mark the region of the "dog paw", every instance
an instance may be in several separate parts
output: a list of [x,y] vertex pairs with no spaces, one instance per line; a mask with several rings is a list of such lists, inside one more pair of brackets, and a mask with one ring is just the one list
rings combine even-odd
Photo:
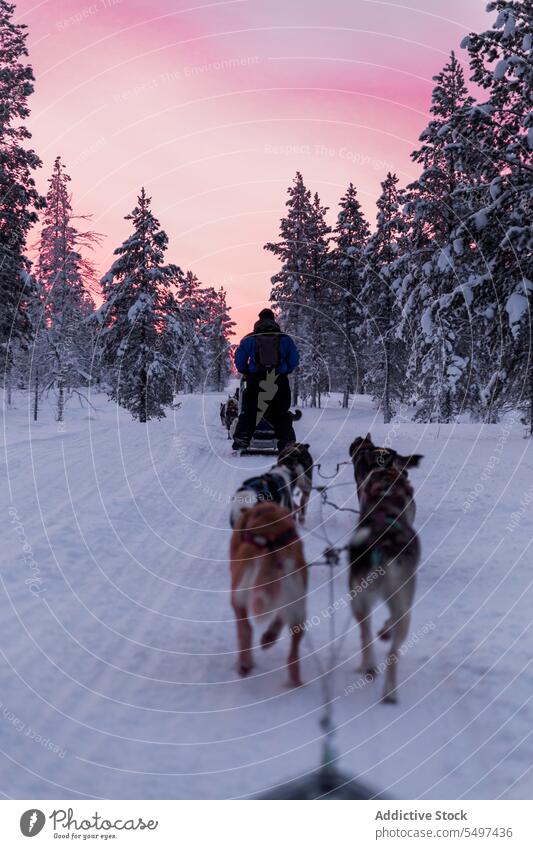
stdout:
[[356,671],[360,674],[367,678],[373,679],[377,676],[378,672],[378,668],[375,666],[368,667],[359,667]]
[[392,692],[384,693],[381,700],[383,704],[396,704],[398,700],[397,701],[397,696],[395,692],[393,690]]
[[249,674],[253,668],[253,664],[250,662],[243,662],[245,661],[239,663],[238,668],[238,673],[241,677],[245,677],[249,675]]
[[391,638],[391,633],[389,629],[384,625],[383,627],[378,630],[377,635],[381,640],[386,641],[390,640]]

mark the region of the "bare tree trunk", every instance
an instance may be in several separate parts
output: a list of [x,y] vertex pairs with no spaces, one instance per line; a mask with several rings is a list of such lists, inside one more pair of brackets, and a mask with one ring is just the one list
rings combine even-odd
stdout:
[[452,408],[450,392],[449,388],[445,390],[443,395],[442,408],[442,421],[445,423],[449,423],[452,419]]
[[348,408],[350,399],[353,389],[353,385],[352,376],[350,371],[350,367],[349,346],[347,346],[348,350],[345,347],[345,362],[344,366],[345,370],[343,391],[342,408]]
[[529,370],[529,436],[532,437],[533,435],[533,364],[530,357],[529,366],[528,365]]
[[63,379],[61,378],[58,384],[58,394],[57,417],[57,422],[64,422],[64,405],[65,385]]
[[12,359],[11,350],[9,350],[7,355],[6,362],[6,375],[7,403],[10,407],[12,404],[12,378],[13,364]]
[[384,385],[383,398],[382,402],[383,410],[384,423],[387,424],[391,422],[392,416],[390,397],[390,354],[388,345],[386,342],[384,351],[385,357],[385,364]]
[[139,415],[139,419],[140,423],[147,423],[147,377],[146,370],[144,367],[141,371],[140,401]]
[[[297,406],[300,394],[299,377],[299,367],[294,371],[293,386],[293,404]],[[299,323],[300,311],[298,307],[294,309],[294,329],[298,335],[299,327]]]
[[348,408],[350,395],[351,381],[350,373],[351,355],[350,330],[350,316],[348,304],[345,300],[344,323],[344,332],[345,336],[344,341],[344,382],[342,406],[344,408]]
[[299,397],[299,382],[298,369],[295,370],[293,385],[293,405],[297,405]]
[[38,421],[38,409],[39,387],[39,370],[37,369],[35,373],[34,392],[34,396],[33,417],[34,421]]

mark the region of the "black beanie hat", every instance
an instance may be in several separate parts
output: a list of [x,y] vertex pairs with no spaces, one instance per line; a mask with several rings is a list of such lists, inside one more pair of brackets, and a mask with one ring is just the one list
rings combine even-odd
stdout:
[[266,309],[261,310],[259,314],[259,318],[263,320],[275,320],[275,318],[274,314],[272,310],[268,308],[264,308]]

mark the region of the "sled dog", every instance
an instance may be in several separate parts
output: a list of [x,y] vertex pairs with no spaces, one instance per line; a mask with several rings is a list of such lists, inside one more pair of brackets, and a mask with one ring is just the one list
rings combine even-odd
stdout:
[[301,541],[298,535],[295,521],[287,509],[279,505],[263,503],[242,511],[232,535],[230,547],[231,573],[231,601],[236,620],[239,651],[238,671],[241,676],[247,676],[253,667],[252,630],[250,619],[260,626],[266,627],[260,641],[261,649],[266,649],[275,643],[284,625],[288,625],[291,637],[287,666],[290,684],[298,687],[301,683],[299,664],[299,645],[304,632],[306,609],[307,570]]
[[221,404],[220,413],[222,425],[226,427],[228,435],[228,439],[232,438],[239,412],[238,409],[238,400],[234,397],[230,397],[225,403]]
[[300,479],[306,475],[303,462],[285,462],[283,456],[285,449],[280,454],[280,458],[275,465],[269,471],[245,480],[233,496],[230,514],[230,523],[232,528],[236,527],[240,515],[243,510],[260,503],[270,503],[284,506],[291,514],[300,511],[300,506],[295,507],[294,500],[294,489],[301,486]]
[[373,678],[376,668],[370,621],[372,607],[376,601],[385,600],[389,610],[389,617],[378,633],[379,638],[392,641],[387,661],[382,701],[392,703],[397,702],[397,668],[400,649],[407,636],[415,590],[417,568],[420,558],[420,546],[418,537],[412,525],[415,509],[412,486],[407,478],[407,468],[419,466],[421,455],[402,456],[391,450],[375,447],[369,434],[364,438],[357,439],[350,447],[358,489],[360,508],[360,520],[349,543],[350,589],[353,613],[360,626],[362,646],[362,670]]
[[404,456],[389,448],[375,446],[372,441],[371,434],[367,433],[366,437],[357,437],[350,446],[349,453],[353,464],[358,496],[361,509],[363,510],[365,498],[371,492],[371,483],[376,472],[389,468],[393,468],[400,474],[396,480],[395,491],[397,498],[401,499],[408,519],[411,524],[414,522],[416,510],[414,499],[414,491],[408,477],[408,469],[418,466],[423,456],[417,454]]

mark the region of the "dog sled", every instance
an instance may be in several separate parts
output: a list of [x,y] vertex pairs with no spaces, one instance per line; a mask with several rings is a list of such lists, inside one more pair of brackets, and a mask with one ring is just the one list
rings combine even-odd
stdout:
[[[239,451],[240,456],[258,455],[277,456],[278,452],[277,445],[277,441],[274,429],[271,423],[263,416],[257,424],[254,432],[248,446]],[[240,383],[239,400],[239,415],[241,414],[245,402],[246,388],[246,380],[243,376]]]

